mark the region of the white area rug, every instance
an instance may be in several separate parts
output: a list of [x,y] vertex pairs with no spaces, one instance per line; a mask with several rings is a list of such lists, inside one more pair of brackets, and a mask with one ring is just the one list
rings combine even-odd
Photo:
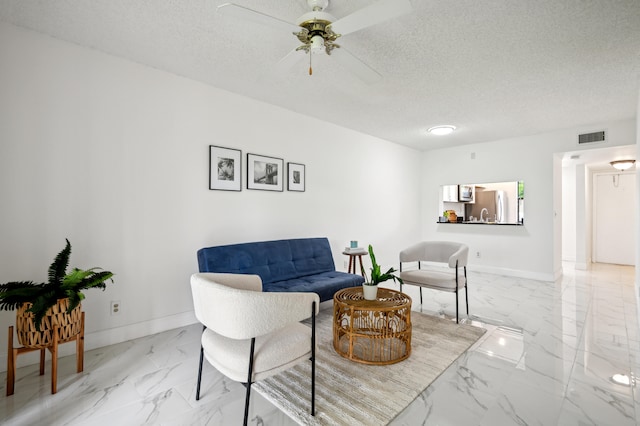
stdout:
[[312,418],[310,411],[311,362],[302,363],[289,370],[255,384],[251,386],[301,425],[386,425],[404,409],[454,361],[484,334],[484,329],[454,322],[412,311],[412,352],[407,360],[387,366],[375,366],[362,364],[347,360],[334,351],[332,339],[332,310],[327,310],[318,315],[316,327],[318,348],[316,356],[316,415]]

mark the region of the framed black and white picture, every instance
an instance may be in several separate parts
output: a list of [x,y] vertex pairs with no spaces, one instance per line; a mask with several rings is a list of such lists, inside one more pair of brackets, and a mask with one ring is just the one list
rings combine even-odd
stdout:
[[305,164],[291,163],[287,163],[288,167],[288,185],[287,189],[290,191],[294,191],[305,192]]
[[247,189],[275,191],[283,191],[283,185],[284,163],[283,159],[253,154],[247,153]]
[[209,172],[209,190],[242,191],[241,178],[241,150],[210,145]]

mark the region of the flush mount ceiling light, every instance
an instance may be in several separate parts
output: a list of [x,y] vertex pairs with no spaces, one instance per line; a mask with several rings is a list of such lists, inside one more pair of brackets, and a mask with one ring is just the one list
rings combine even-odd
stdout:
[[635,161],[636,160],[616,160],[618,161],[614,161],[610,162],[611,166],[612,166],[618,170],[619,170],[623,171],[628,169],[634,165]]
[[439,135],[447,135],[453,132],[456,128],[455,126],[451,125],[438,125],[440,126],[435,126],[428,129],[428,132],[432,134]]

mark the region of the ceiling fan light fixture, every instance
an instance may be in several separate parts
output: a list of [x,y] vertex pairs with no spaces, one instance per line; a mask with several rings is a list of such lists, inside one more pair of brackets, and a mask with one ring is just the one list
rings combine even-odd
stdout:
[[455,130],[456,130],[456,126],[450,125],[440,125],[429,128],[427,131],[432,134],[437,135],[447,135],[451,133]]
[[609,164],[618,170],[622,171],[626,170],[630,168],[634,165],[635,161],[636,160],[615,160],[617,161],[613,161]]
[[322,52],[325,48],[325,42],[322,36],[318,35],[316,35],[311,38],[310,45],[310,49],[311,53],[318,53]]

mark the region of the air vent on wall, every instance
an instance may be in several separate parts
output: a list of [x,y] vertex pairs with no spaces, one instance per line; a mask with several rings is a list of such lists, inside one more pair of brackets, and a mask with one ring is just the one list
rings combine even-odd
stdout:
[[585,144],[592,143],[605,142],[606,138],[605,137],[605,131],[597,131],[599,132],[595,132],[583,134],[579,134],[578,137],[578,144]]

